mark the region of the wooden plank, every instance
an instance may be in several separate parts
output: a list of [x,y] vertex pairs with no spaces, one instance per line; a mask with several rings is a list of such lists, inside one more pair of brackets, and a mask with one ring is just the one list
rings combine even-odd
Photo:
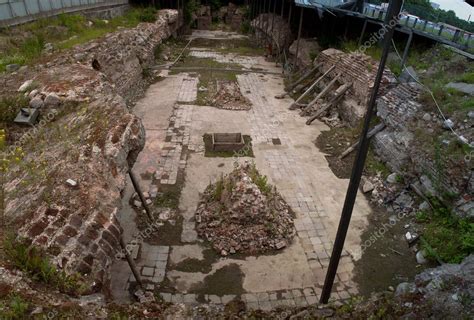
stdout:
[[303,111],[304,112],[308,110],[316,104],[319,99],[323,98],[326,94],[336,82],[339,78],[340,76],[339,74],[334,78],[333,78],[323,90],[306,106]]
[[335,65],[329,69],[320,77],[299,97],[296,101],[289,106],[289,109],[294,109],[295,104],[296,105],[313,90],[319,82],[327,76],[331,71],[335,69]]
[[[369,139],[376,134],[385,128],[385,124],[383,123],[381,123],[377,125],[368,132],[367,136]],[[357,142],[353,144],[347,149],[339,156],[339,159],[343,159],[345,157],[353,151],[358,147],[359,141],[357,141]]]
[[293,84],[289,87],[288,91],[282,94],[274,96],[278,99],[283,99],[287,94],[296,88],[299,84],[305,80],[310,76],[317,70],[322,66],[322,63],[317,64],[317,65],[307,72],[301,77]]
[[336,90],[336,95],[328,102],[321,107],[321,109],[317,110],[315,114],[309,119],[307,120],[306,124],[309,125],[318,117],[324,113],[341,99],[347,91],[351,88],[352,84],[345,84],[341,86]]

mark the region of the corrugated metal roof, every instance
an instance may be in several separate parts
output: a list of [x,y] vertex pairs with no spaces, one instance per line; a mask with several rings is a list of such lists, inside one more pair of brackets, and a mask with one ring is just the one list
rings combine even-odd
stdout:
[[311,8],[336,7],[338,7],[345,4],[354,2],[354,0],[295,0],[295,5],[300,7]]

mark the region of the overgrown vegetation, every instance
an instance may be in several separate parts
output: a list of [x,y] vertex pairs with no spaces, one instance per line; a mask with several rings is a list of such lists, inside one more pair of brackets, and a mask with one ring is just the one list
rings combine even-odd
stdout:
[[432,212],[428,212],[424,211],[417,214],[417,221],[424,224],[423,237],[427,243],[422,244],[424,250],[428,253],[428,257],[436,261],[439,258],[442,262],[449,263],[460,263],[463,259],[474,251],[474,221],[464,218],[460,218],[454,215],[451,210],[435,199],[430,200],[434,207]]
[[18,319],[26,319],[28,315],[29,307],[30,307],[29,303],[20,296],[11,292],[3,301],[0,301],[0,319],[11,319],[13,320]]
[[44,252],[32,245],[25,239],[17,239],[12,235],[8,235],[4,241],[4,250],[7,258],[13,265],[15,267],[28,274],[33,280],[41,282],[65,293],[72,294],[79,294],[81,289],[81,279],[80,275],[67,275],[64,271],[60,271],[54,266],[51,263]]
[[252,163],[251,169],[250,170],[249,175],[252,180],[257,186],[261,192],[265,194],[269,194],[272,190],[273,188],[269,183],[268,185],[268,180],[267,176],[263,175],[260,174],[257,169],[255,163]]
[[5,67],[10,64],[17,64],[21,65],[33,63],[43,54],[45,48],[45,44],[49,43],[53,44],[54,48],[59,50],[66,49],[99,37],[116,30],[120,27],[133,27],[142,22],[155,22],[156,9],[150,8],[132,8],[125,15],[117,17],[107,21],[98,19],[88,19],[84,16],[76,14],[62,14],[56,17],[41,19],[34,22],[16,27],[0,30],[0,44],[3,52],[0,58],[0,72],[5,71]]
[[8,95],[0,97],[0,128],[3,129],[5,128],[7,124],[13,122],[20,109],[24,107],[27,107],[29,103],[29,99],[22,94],[11,94],[13,95]]

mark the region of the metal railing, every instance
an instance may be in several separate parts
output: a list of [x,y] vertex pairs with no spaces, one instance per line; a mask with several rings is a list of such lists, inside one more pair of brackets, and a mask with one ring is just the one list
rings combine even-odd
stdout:
[[92,8],[93,8],[124,4],[128,4],[128,0],[0,0],[0,26],[9,26],[34,20],[38,18],[50,16],[62,13],[72,12]]
[[[400,25],[432,35],[432,36],[442,38],[458,44],[470,50],[474,49],[474,37],[470,32],[442,23],[434,22],[411,15],[407,14],[402,14],[399,23]],[[378,6],[372,5],[366,3],[362,12],[367,16],[379,20],[385,19],[386,11],[382,8]]]

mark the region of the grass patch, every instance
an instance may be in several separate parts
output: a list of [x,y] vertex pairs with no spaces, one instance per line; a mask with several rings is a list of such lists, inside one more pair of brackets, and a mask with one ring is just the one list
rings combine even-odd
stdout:
[[64,293],[71,294],[78,294],[81,288],[80,275],[67,275],[64,271],[60,271],[54,267],[46,256],[44,252],[28,243],[25,239],[18,240],[12,235],[7,237],[4,242],[4,250],[7,258],[14,266],[27,274],[34,280],[44,283],[53,287]]
[[16,294],[10,294],[2,301],[0,301],[0,319],[27,319],[28,317],[30,307],[29,303],[20,296]]
[[225,158],[234,157],[255,157],[252,149],[252,138],[248,135],[243,135],[244,142],[244,146],[240,150],[236,151],[214,151],[212,145],[212,134],[204,134],[203,138],[205,146],[205,152],[204,157],[221,157]]
[[[5,71],[6,65],[15,63],[21,65],[34,63],[43,53],[45,43],[52,43],[56,49],[66,49],[74,46],[100,37],[110,32],[116,31],[120,27],[124,27],[129,28],[134,27],[141,22],[154,22],[156,19],[156,10],[152,8],[132,8],[124,15],[112,19],[106,22],[100,19],[88,19],[84,16],[76,14],[64,14],[54,17],[36,20],[37,21],[12,28],[7,28],[0,30],[0,38],[3,38],[6,45],[0,61],[0,72]],[[88,25],[90,20],[93,25]]]
[[458,78],[459,81],[471,84],[474,84],[474,72],[467,72]]
[[255,163],[252,163],[251,169],[250,170],[249,175],[254,183],[256,184],[261,192],[265,194],[269,194],[272,191],[273,187],[268,183],[268,179],[267,176],[263,175],[260,174],[257,169]]
[[171,187],[158,194],[155,200],[155,204],[159,207],[169,208],[174,209],[178,209],[179,204],[179,200],[181,192],[180,188],[171,188]]
[[249,39],[231,39],[227,40],[219,39],[215,39],[197,38],[192,41],[191,46],[198,48],[205,48],[207,49],[212,48],[213,51],[225,54],[230,53],[246,56],[262,56],[265,52],[264,48],[259,47],[253,42]]
[[0,128],[4,128],[6,124],[13,122],[20,109],[29,105],[29,99],[22,94],[15,94],[13,95],[5,96],[0,98]]
[[443,262],[450,263],[460,263],[463,259],[474,251],[474,224],[473,220],[458,218],[450,210],[435,199],[432,202],[434,206],[433,214],[429,215],[426,213],[418,213],[417,216],[418,221],[425,222],[423,237],[427,243],[422,245],[428,254],[427,257],[435,261],[438,256]]

